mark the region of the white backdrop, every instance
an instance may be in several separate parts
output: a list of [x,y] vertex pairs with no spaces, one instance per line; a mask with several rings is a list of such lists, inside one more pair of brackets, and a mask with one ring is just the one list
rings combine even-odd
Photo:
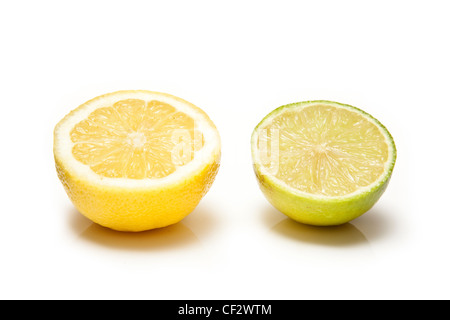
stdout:
[[[449,252],[448,163],[450,60],[448,5],[445,1],[170,1],[1,1],[0,6],[1,49],[0,53],[2,180],[0,248],[0,299],[346,299],[449,298]],[[218,127],[222,140],[222,164],[214,185],[194,212],[179,224],[164,229],[136,234],[114,232],[91,223],[74,209],[56,176],[52,152],[52,133],[54,126],[66,113],[95,96],[120,89],[144,89],[169,93],[188,100],[205,110]],[[388,190],[371,211],[348,224],[337,228],[314,228],[294,223],[270,206],[259,190],[252,169],[250,151],[250,135],[257,123],[271,110],[284,104],[313,99],[333,100],[362,108],[380,120],[393,135],[398,149],[397,163]]]

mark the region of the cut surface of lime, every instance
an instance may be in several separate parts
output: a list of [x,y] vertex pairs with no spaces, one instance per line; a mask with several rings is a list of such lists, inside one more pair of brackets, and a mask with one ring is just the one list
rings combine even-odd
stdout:
[[394,142],[390,134],[380,122],[362,110],[346,105],[329,101],[309,101],[282,106],[265,117],[255,129],[252,136],[252,153],[255,171],[262,190],[271,203],[281,211],[296,220],[310,224],[327,225],[340,224],[355,218],[369,209],[377,200],[386,187],[396,160],[396,151]]

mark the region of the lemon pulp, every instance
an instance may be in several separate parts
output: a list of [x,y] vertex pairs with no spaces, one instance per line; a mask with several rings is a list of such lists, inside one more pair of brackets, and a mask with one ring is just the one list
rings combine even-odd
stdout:
[[[74,144],[72,152],[75,159],[91,168],[96,173],[107,178],[127,178],[131,179],[160,178],[167,176],[174,172],[178,166],[183,166],[192,160],[194,153],[202,148],[202,134],[195,129],[194,119],[188,115],[178,111],[172,106],[166,103],[155,100],[149,102],[139,99],[128,99],[115,102],[112,106],[100,108],[94,111],[84,120],[75,125],[70,134],[71,139]],[[174,130],[181,132],[189,139],[180,139],[184,135],[174,136]]]

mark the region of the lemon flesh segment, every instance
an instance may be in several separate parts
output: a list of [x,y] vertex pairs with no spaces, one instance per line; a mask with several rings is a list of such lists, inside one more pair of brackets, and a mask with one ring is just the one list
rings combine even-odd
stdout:
[[[193,159],[194,153],[202,148],[202,134],[194,129],[194,119],[184,113],[178,111],[169,104],[154,100],[149,102],[139,99],[118,100],[111,106],[98,109],[92,112],[87,118],[76,125],[71,132],[71,139],[74,144],[72,151],[75,158],[82,163],[89,166],[94,172],[104,177],[137,179],[152,178],[162,178],[174,172],[177,166],[185,165]],[[187,134],[188,139],[178,141],[174,137],[174,129]],[[179,148],[180,152],[176,152],[175,148]],[[189,145],[179,145],[188,143]],[[183,155],[182,152],[188,150]]]
[[395,162],[396,152],[392,138],[387,130],[375,119],[361,110],[350,106],[328,101],[313,101],[289,105],[277,109],[266,117],[256,128],[252,137],[252,150],[255,170],[262,190],[271,203],[281,211],[296,220],[315,225],[333,225],[347,222],[367,211],[378,199],[386,187]]
[[69,197],[79,211],[93,221],[103,226],[122,231],[142,231],[166,226],[178,222],[195,209],[199,202],[212,185],[220,164],[220,139],[217,129],[204,111],[184,100],[167,94],[142,90],[115,92],[94,98],[72,111],[56,125],[54,133],[54,154],[57,173]]

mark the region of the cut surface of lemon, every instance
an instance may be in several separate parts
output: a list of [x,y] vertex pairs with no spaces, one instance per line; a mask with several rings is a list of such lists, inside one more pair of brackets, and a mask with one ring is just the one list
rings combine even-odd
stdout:
[[178,222],[193,210],[210,187],[218,170],[220,158],[220,139],[217,129],[204,111],[186,101],[168,94],[142,90],[114,92],[97,97],[83,104],[71,112],[56,125],[54,132],[54,154],[58,175],[72,201],[80,212],[95,222],[113,229],[127,231],[141,231],[165,226]]
[[385,127],[377,120],[363,111],[351,106],[329,101],[309,101],[282,106],[265,117],[255,129],[252,136],[252,153],[255,171],[262,190],[270,202],[283,213],[298,221],[315,225],[335,225],[347,222],[359,216],[372,207],[384,191],[388,183],[395,163],[396,153],[394,141]]

